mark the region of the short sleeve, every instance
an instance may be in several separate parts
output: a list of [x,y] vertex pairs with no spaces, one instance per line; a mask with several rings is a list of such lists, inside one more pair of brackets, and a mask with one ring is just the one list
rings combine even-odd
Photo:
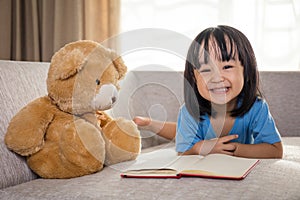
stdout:
[[176,151],[179,152],[184,152],[190,149],[193,145],[194,137],[195,139],[198,127],[198,124],[196,120],[190,115],[185,105],[183,105],[180,109],[179,111],[177,124],[176,133]]
[[267,143],[271,144],[282,141],[278,130],[276,127],[275,122],[269,110],[269,108],[267,102],[263,100],[257,100],[254,105],[255,106],[253,110],[251,127],[254,139],[254,144],[263,143]]

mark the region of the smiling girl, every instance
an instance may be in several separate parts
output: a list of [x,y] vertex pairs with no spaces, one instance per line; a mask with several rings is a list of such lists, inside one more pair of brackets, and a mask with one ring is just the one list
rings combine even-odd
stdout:
[[[162,122],[152,121],[147,118],[135,118],[134,121],[141,127],[147,127],[162,136],[168,138],[174,137],[176,131],[176,150],[181,154],[197,154],[206,155],[212,153],[220,153],[242,157],[271,158],[281,158],[283,153],[281,138],[266,102],[263,98],[259,89],[259,76],[257,68],[256,59],[251,45],[246,36],[237,29],[227,26],[220,26],[206,29],[199,34],[193,41],[189,49],[186,61],[184,75],[185,79],[184,84],[184,97],[185,103],[180,109],[176,129],[175,128],[176,124],[168,122],[162,126]],[[164,127],[158,131],[157,127]]]

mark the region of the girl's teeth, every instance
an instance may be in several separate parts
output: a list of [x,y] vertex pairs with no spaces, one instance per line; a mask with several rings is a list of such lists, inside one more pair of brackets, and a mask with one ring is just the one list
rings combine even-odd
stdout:
[[227,92],[228,89],[226,88],[215,88],[217,89],[213,89],[213,92],[219,93],[220,92]]

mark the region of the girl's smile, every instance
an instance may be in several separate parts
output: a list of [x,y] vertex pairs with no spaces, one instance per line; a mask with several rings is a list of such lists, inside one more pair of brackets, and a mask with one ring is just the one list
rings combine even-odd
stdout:
[[229,87],[224,86],[216,87],[211,87],[213,86],[209,87],[208,85],[208,90],[213,93],[218,94],[227,94],[225,93],[229,91]]
[[236,97],[239,95],[243,88],[244,84],[244,77],[243,72],[244,68],[238,59],[234,60],[232,59],[228,61],[219,61],[215,59],[210,58],[211,60],[206,64],[202,64],[200,68],[194,71],[195,76],[197,83],[198,90],[201,96],[215,104],[226,104],[231,103],[235,104]]

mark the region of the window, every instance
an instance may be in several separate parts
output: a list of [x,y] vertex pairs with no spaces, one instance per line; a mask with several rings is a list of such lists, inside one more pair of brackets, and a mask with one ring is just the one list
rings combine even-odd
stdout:
[[[170,37],[157,38],[162,43],[172,43],[176,44],[178,37],[184,37],[190,41],[201,31],[208,27],[220,24],[226,24],[237,28],[243,32],[249,39],[253,47],[256,54],[259,70],[272,70],[276,71],[285,70],[300,70],[300,0],[193,0],[122,0],[121,19],[121,30],[122,34],[134,30],[140,30],[147,28],[140,32],[142,35],[136,35],[136,40],[149,40],[149,37],[143,37],[144,32],[152,28],[157,30],[162,29],[163,33],[170,31]],[[185,51],[179,55],[171,49],[165,49],[158,47],[145,47],[129,49],[123,45],[129,44],[121,41],[121,46],[124,59],[129,68],[148,66],[152,64],[176,70],[184,70],[184,59],[188,46],[185,42],[182,47]],[[155,35],[152,37],[159,37]]]

